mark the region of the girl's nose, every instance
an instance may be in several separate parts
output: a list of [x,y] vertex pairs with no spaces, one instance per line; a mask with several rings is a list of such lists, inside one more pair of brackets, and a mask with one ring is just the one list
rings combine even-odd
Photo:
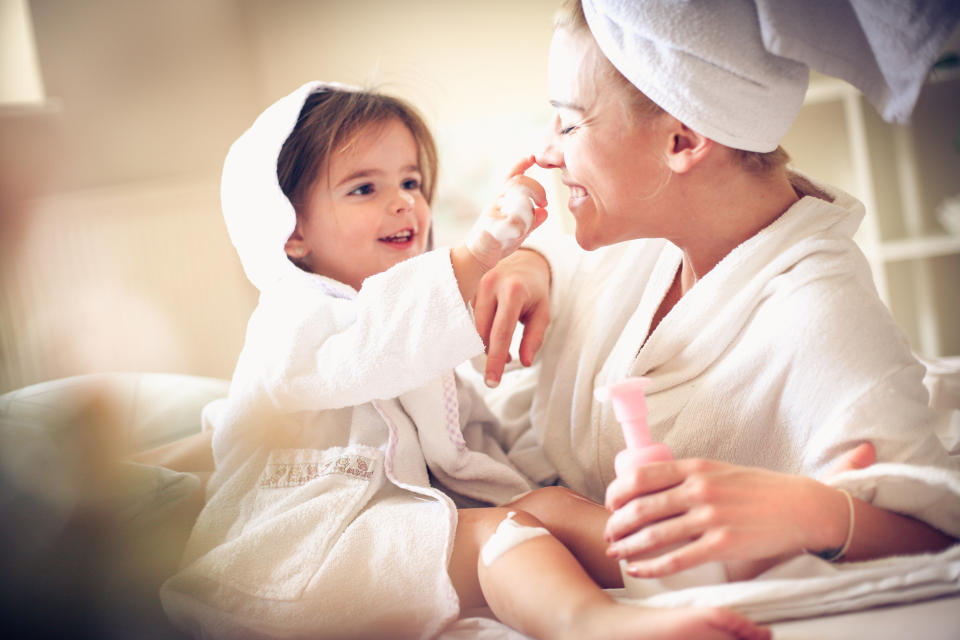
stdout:
[[397,189],[397,195],[391,205],[391,212],[397,214],[404,213],[412,209],[415,204],[415,200],[412,194],[403,189]]

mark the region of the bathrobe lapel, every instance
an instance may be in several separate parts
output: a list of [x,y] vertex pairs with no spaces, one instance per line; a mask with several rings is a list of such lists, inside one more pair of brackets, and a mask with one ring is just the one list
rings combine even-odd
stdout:
[[[680,258],[679,248],[665,244],[649,287],[625,332],[634,343],[642,346],[624,370],[624,375],[646,375],[653,379],[647,390],[648,397],[691,383],[724,354],[740,334],[758,306],[780,287],[797,287],[803,284],[802,277],[790,272],[807,255],[821,252],[841,254],[848,249],[849,236],[833,233],[822,233],[837,224],[848,224],[830,203],[807,196],[807,206],[792,208],[760,232],[733,250],[682,297],[650,335],[646,335],[654,310],[669,288]],[[650,425],[670,420],[682,406],[650,401]]]

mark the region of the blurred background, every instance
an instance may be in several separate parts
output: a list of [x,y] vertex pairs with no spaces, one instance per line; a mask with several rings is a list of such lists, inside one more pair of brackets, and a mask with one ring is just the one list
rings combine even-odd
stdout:
[[[546,57],[557,0],[405,0],[28,0],[0,0],[0,392],[59,377],[102,371],[152,371],[229,378],[242,343],[246,321],[256,301],[228,239],[219,211],[218,176],[227,148],[265,107],[309,79],[331,80],[376,87],[414,102],[433,128],[441,151],[440,184],[434,211],[439,243],[459,240],[479,210],[493,198],[506,170],[521,156],[538,150],[551,115],[546,88]],[[924,89],[912,127],[885,125],[851,86],[815,76],[803,114],[784,144],[800,170],[844,188],[864,200],[870,213],[858,238],[871,260],[878,287],[918,351],[929,356],[960,354],[960,222],[950,223],[960,216],[960,81],[953,53]],[[548,188],[554,230],[570,231],[565,192],[553,174],[534,172]],[[959,50],[954,36],[947,51]]]

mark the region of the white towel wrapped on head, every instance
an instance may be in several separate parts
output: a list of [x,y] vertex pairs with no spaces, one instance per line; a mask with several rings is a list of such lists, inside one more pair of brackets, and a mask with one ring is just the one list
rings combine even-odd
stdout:
[[907,122],[935,58],[960,17],[960,4],[954,0],[810,0],[806,2],[779,2],[772,0],[582,0],[588,26],[604,55],[629,81],[656,104],[694,130],[724,145],[750,151],[767,152],[775,149],[798,115],[807,88],[809,68],[844,79],[860,89],[887,121]]
[[764,47],[754,5],[750,0],[683,2],[672,0],[583,0],[583,9],[590,29],[602,52],[621,73],[644,94],[666,111],[697,132],[730,147],[752,151],[767,152],[775,149],[794,121],[802,105],[809,78],[807,65],[771,54]]

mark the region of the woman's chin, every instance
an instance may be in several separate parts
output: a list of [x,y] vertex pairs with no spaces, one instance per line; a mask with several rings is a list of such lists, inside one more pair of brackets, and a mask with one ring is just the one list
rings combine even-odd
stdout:
[[603,245],[603,243],[598,241],[594,234],[589,232],[581,226],[577,225],[574,235],[579,246],[585,250],[591,251]]

